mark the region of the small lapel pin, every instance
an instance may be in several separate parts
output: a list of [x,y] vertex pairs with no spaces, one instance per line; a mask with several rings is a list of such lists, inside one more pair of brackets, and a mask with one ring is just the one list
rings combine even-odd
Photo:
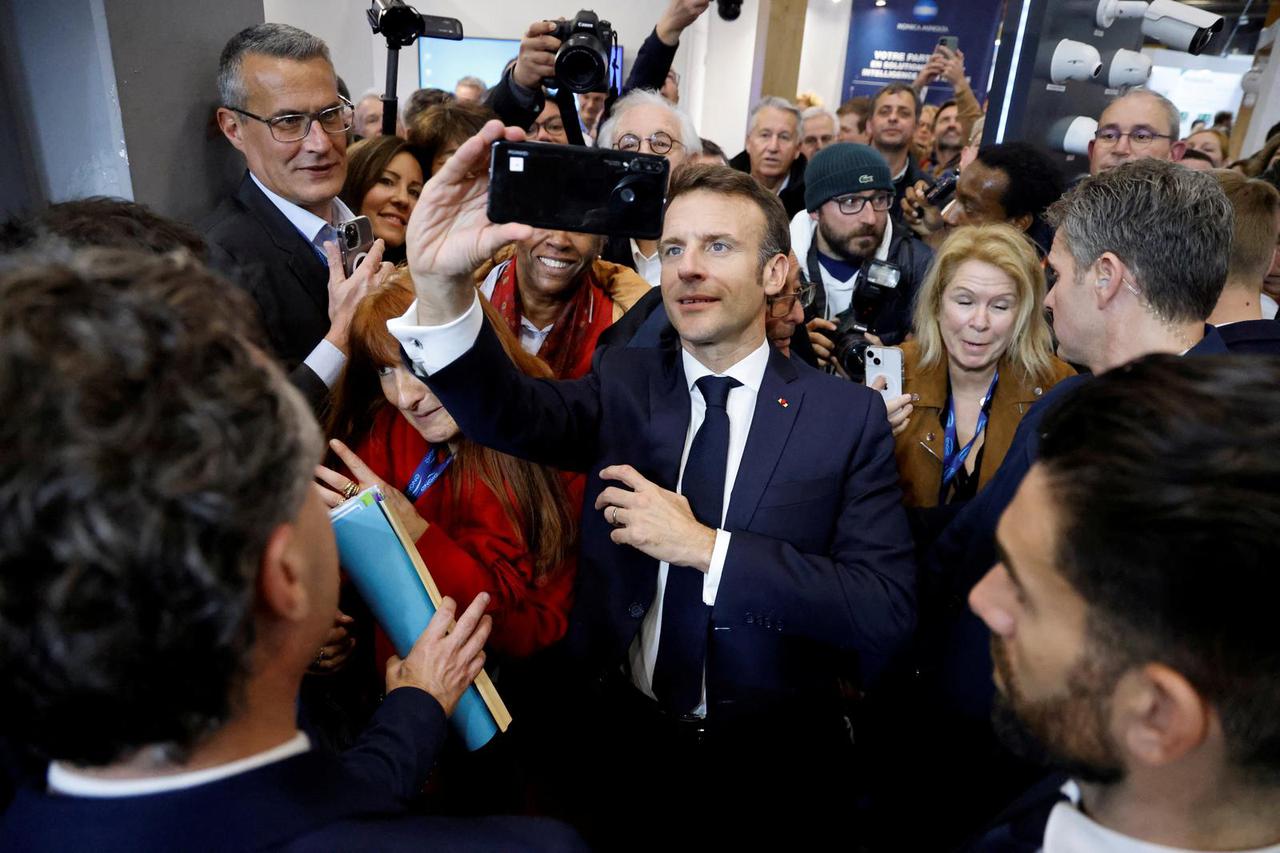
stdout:
[[784,398],[779,397],[777,402],[784,408],[787,408],[789,405],[788,401]]

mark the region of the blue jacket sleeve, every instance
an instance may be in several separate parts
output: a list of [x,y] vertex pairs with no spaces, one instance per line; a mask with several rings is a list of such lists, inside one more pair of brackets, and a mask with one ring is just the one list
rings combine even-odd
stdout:
[[418,794],[430,775],[439,749],[447,734],[446,718],[442,707],[431,695],[420,689],[402,686],[388,694],[355,744],[342,753],[341,760],[346,770],[369,784],[388,790],[401,800],[409,800]]

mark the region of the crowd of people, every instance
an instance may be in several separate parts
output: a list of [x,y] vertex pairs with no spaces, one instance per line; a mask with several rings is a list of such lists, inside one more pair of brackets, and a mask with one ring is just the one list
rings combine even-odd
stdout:
[[[387,136],[377,93],[349,102],[323,41],[282,23],[252,25],[228,41],[216,70],[218,128],[246,162],[241,183],[195,228],[121,199],[60,202],[0,227],[0,657],[0,850],[471,850],[788,849],[1034,851],[1280,851],[1280,649],[1265,612],[1278,592],[1271,538],[1280,521],[1280,131],[1257,154],[1232,160],[1231,136],[1215,125],[1181,138],[1178,107],[1148,88],[1125,91],[1103,109],[1082,177],[1027,141],[982,145],[984,115],[959,51],[940,46],[916,79],[829,108],[766,96],[752,107],[743,141],[702,139],[681,101],[672,58],[709,0],[668,0],[620,88],[577,94],[575,119],[554,92],[555,22],[533,21],[500,79],[414,93]],[[486,219],[488,153],[501,140],[585,145],[664,156],[671,167],[660,239],[560,231]],[[434,619],[402,658],[341,568],[327,512],[374,485],[445,596]],[[513,711],[512,727],[475,753],[461,748],[446,721],[482,669]],[[375,239],[362,264],[346,264],[337,246],[341,224],[367,216]],[[893,348],[901,358],[901,387],[860,380],[865,357]],[[924,88],[945,83],[953,97],[924,107]]]

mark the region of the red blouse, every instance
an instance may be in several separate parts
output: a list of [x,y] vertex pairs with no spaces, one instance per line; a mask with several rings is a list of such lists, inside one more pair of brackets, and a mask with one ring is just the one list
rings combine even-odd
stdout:
[[[430,526],[415,544],[441,592],[457,601],[460,613],[482,590],[492,595],[488,611],[494,624],[488,648],[511,657],[524,657],[559,640],[566,630],[576,568],[576,554],[569,558],[540,582],[535,582],[533,561],[517,528],[510,523],[496,495],[476,476],[462,483],[456,501],[454,495],[458,471],[455,463],[413,504]],[[430,446],[397,409],[387,406],[380,411],[367,438],[354,450],[372,471],[393,487],[403,491]],[[583,481],[580,476],[564,475],[574,513],[581,507]],[[384,662],[389,653],[385,637],[378,631],[379,660]]]

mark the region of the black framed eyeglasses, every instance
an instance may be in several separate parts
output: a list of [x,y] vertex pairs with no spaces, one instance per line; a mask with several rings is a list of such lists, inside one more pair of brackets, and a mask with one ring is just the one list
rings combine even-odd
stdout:
[[658,131],[646,137],[640,137],[634,134],[624,134],[615,143],[615,149],[627,152],[635,152],[640,150],[641,141],[647,142],[652,153],[659,155],[665,155],[676,145],[684,146],[682,142],[673,138],[668,134],[662,131]]
[[1105,126],[1096,131],[1094,137],[1096,141],[1107,146],[1115,145],[1123,137],[1127,136],[1133,148],[1141,148],[1150,145],[1157,139],[1171,139],[1172,135],[1159,133],[1150,127],[1140,126],[1125,133],[1115,126]]
[[266,124],[273,138],[279,142],[293,142],[303,140],[309,135],[313,121],[318,121],[324,131],[330,134],[346,133],[353,125],[354,107],[349,101],[339,96],[340,104],[316,112],[285,114],[268,118],[234,107],[226,107],[231,111]]
[[841,213],[847,215],[855,215],[861,213],[867,204],[871,204],[873,210],[881,212],[889,209],[894,197],[893,193],[881,192],[871,196],[848,195],[837,197],[832,199],[837,205]]

